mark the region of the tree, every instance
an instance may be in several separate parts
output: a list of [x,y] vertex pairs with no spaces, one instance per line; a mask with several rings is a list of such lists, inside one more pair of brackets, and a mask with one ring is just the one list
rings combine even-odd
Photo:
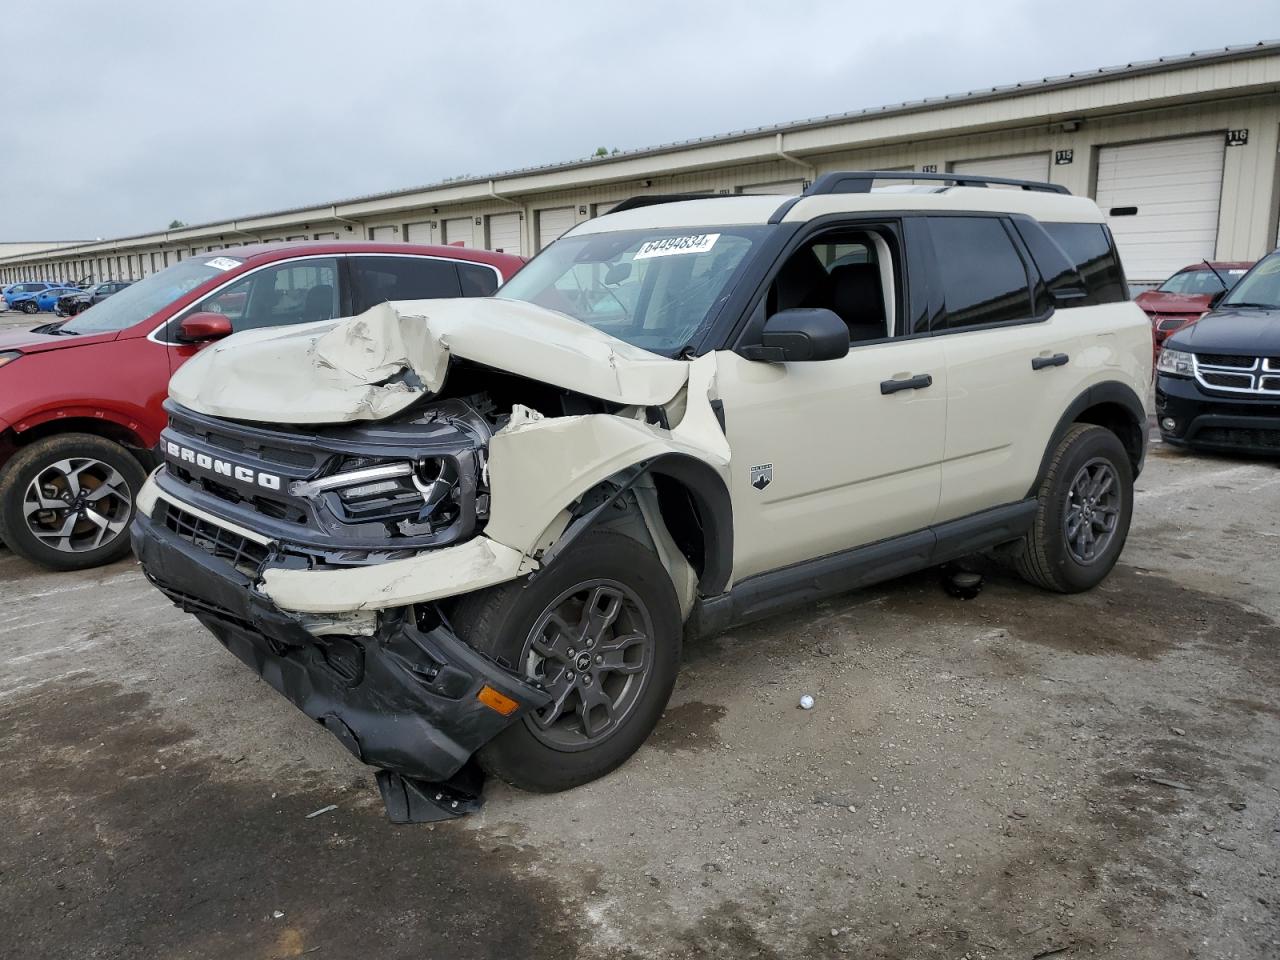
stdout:
[[186,227],[187,225],[186,223],[178,219],[173,219],[168,226],[168,229],[176,229]]

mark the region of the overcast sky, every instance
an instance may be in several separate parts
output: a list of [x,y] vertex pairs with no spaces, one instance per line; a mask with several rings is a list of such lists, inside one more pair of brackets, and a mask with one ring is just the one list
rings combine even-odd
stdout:
[[599,146],[623,149],[1198,50],[1280,37],[1280,4],[1273,0],[1143,3],[1024,0],[883,4],[805,0],[766,3],[677,0],[506,3],[409,0],[217,0],[134,0],[105,4],[95,0],[12,0],[0,15],[0,240],[80,239],[161,230],[174,218],[195,223],[586,156]]

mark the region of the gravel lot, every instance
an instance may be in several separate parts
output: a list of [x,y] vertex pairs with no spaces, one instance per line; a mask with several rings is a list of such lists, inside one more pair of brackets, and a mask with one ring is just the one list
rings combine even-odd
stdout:
[[[953,600],[929,573],[804,609],[691,646],[669,712],[651,742],[613,777],[563,795],[534,797],[491,783],[484,812],[447,825],[395,827],[386,822],[369,772],[147,585],[132,560],[85,574],[50,575],[0,550],[0,782],[6,837],[0,845],[0,957],[237,958],[742,957],[973,958],[1273,958],[1280,955],[1280,575],[1280,473],[1272,463],[1193,457],[1156,445],[1139,485],[1137,519],[1120,567],[1100,590],[1070,598],[1046,595],[993,571],[977,600]],[[795,708],[801,693],[817,698],[812,712]]]

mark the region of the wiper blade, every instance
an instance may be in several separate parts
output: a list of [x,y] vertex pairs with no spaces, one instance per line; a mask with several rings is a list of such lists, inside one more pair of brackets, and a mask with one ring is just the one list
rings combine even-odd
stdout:
[[1267,304],[1252,302],[1232,302],[1222,304],[1219,306],[1230,307],[1241,307],[1263,309],[1273,310],[1280,309],[1280,305],[1272,304]]

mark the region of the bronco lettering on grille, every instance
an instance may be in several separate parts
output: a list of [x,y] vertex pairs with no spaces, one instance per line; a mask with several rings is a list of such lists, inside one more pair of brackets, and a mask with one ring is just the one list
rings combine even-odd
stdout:
[[258,471],[217,458],[170,441],[166,441],[166,454],[179,462],[189,463],[215,474],[231,478],[243,483],[260,486],[266,489],[277,491],[281,489],[281,478],[276,475]]

